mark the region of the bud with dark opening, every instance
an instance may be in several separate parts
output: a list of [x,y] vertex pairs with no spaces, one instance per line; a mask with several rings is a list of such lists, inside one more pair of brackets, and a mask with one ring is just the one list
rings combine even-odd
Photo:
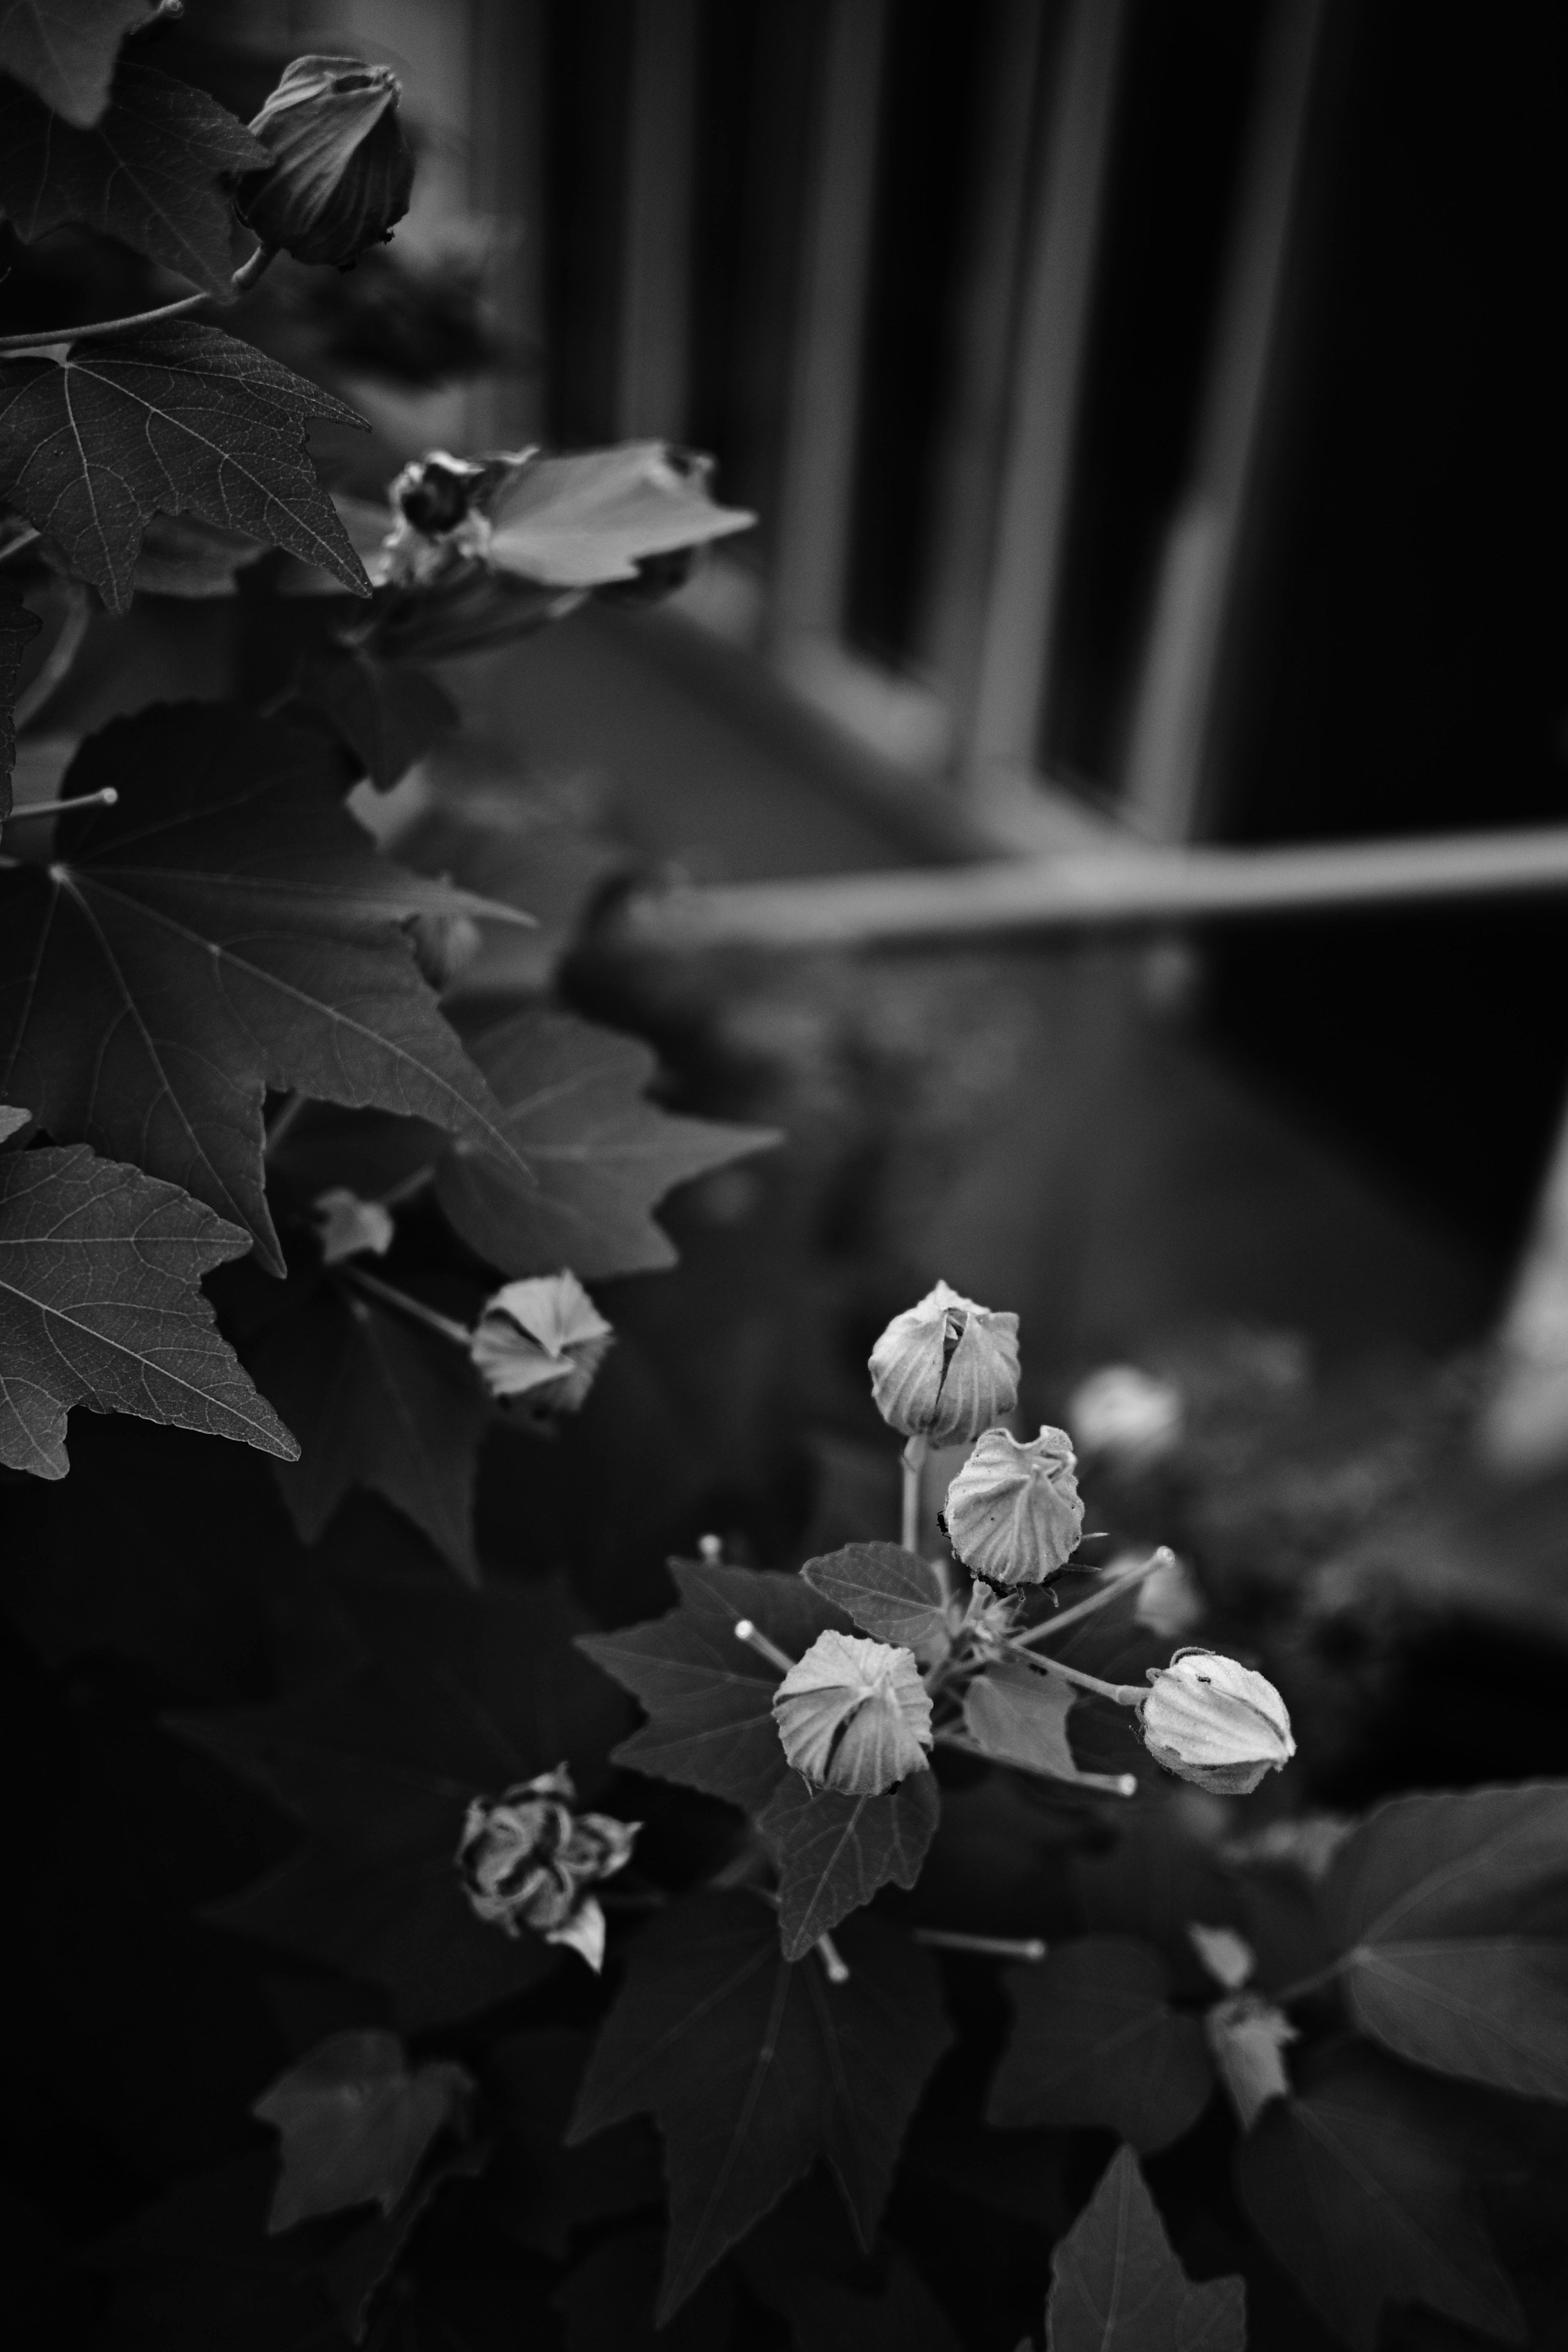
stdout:
[[347,267],[365,248],[384,241],[409,207],[415,165],[398,117],[399,82],[390,69],[349,58],[309,56],[293,61],[249,127],[276,159],[268,170],[246,176],[240,184],[237,208],[259,240],[306,263]]

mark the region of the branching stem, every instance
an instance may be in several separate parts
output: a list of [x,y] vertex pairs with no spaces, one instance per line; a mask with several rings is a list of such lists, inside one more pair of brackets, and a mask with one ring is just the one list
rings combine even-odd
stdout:
[[466,1327],[430,1307],[419,1300],[349,1263],[340,1263],[335,1270],[340,1279],[349,1286],[413,1318],[467,1351],[472,1335]]
[[1162,1546],[1139,1566],[1108,1580],[1101,1590],[1017,1638],[1011,1646],[1021,1649],[1047,1640],[1064,1628],[1110,1603],[1124,1591],[1137,1584],[1159,1568],[1173,1562],[1174,1555],[1168,1548]]
[[917,1553],[919,1546],[923,1468],[928,1454],[928,1441],[922,1435],[912,1435],[907,1441],[901,1456],[902,1479],[901,1542],[903,1549]]
[[91,807],[115,805],[119,798],[117,787],[106,786],[93,793],[55,801],[14,804],[8,822],[12,823],[31,817],[54,817],[63,814]]
[[1046,1958],[1049,1948],[1045,1940],[1038,1937],[1020,1938],[917,1927],[913,1932],[913,1941],[929,1948],[972,1955],[1037,1963]]
[[[1140,1707],[1148,1696],[1147,1685],[1113,1684],[1052,1658],[1046,1660],[1022,1650],[1023,1661],[1042,1674],[1053,1675],[1124,1706]],[[1009,1643],[1009,1651],[1020,1652],[1021,1644]]]
[[26,727],[48,704],[71,670],[86,639],[92,616],[92,603],[87,588],[73,581],[65,588],[66,610],[57,636],[39,671],[17,698],[13,712],[14,724],[18,732]]
[[831,1935],[824,1934],[817,1939],[815,1947],[831,1985],[841,1985],[849,1980],[851,1972]]
[[1110,1775],[1084,1771],[1076,1773],[1071,1780],[1016,1758],[996,1756],[958,1732],[943,1730],[934,1734],[935,1744],[968,1756],[974,1759],[1030,1774],[1059,1787],[1128,1798],[1137,1794],[1137,1780],[1132,1774]]
[[766,1635],[747,1618],[737,1622],[733,1629],[736,1638],[747,1645],[779,1669],[781,1674],[787,1674],[796,1663]]
[[261,244],[233,275],[228,297],[220,298],[203,291],[136,314],[66,328],[0,336],[0,355],[37,353],[46,348],[113,337],[190,313],[212,299],[237,298],[254,288],[275,257],[277,248]]

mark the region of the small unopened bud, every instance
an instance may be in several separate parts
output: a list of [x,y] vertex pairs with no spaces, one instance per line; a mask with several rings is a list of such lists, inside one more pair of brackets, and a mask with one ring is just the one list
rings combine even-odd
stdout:
[[1184,1404],[1178,1388],[1133,1365],[1110,1365],[1098,1370],[1082,1381],[1070,1399],[1066,1412],[1078,1445],[1084,1455],[1102,1455],[1116,1467],[1143,1470],[1168,1455],[1181,1440]]
[[1206,2034],[1217,2071],[1229,2096],[1243,2131],[1249,2131],[1273,2098],[1289,2096],[1291,2086],[1282,2053],[1299,2033],[1282,2011],[1260,1994],[1239,1990],[1212,2007],[1205,2020]]
[[922,1301],[893,1319],[873,1347],[869,1361],[874,1402],[886,1423],[905,1436],[922,1436],[936,1445],[972,1441],[1010,1412],[1017,1402],[1019,1365],[1017,1315],[988,1310],[938,1282]]
[[1074,1453],[1064,1431],[1044,1426],[1036,1439],[1020,1443],[1001,1428],[984,1433],[948,1488],[942,1517],[955,1552],[972,1573],[1004,1587],[1042,1582],[1061,1570],[1077,1548],[1082,1534],[1083,1507],[1077,1492]]
[[414,162],[398,119],[399,83],[390,69],[349,58],[309,56],[293,61],[248,127],[276,159],[270,168],[242,180],[238,200],[242,215],[260,241],[307,263],[348,266],[366,247],[383,241],[409,208]]
[[384,1255],[394,1235],[394,1220],[382,1202],[363,1200],[347,1187],[331,1187],[315,1197],[313,1221],[320,1244],[323,1262],[329,1265],[360,1255]]
[[576,1276],[567,1270],[557,1276],[522,1279],[507,1284],[487,1301],[470,1342],[470,1355],[491,1396],[502,1401],[527,1395],[533,1403],[549,1412],[576,1412],[585,1401],[598,1369],[613,1339],[612,1328],[599,1313]]
[[1256,1788],[1270,1769],[1281,1769],[1295,1752],[1288,1712],[1281,1695],[1264,1676],[1227,1657],[1197,1647],[1177,1650],[1167,1668],[1148,1670],[1152,1687],[1139,1712],[1144,1742],[1157,1763],[1177,1776],[1218,1795],[1247,1794]]
[[1186,1927],[1187,1937],[1209,1975],[1228,1991],[1238,1991],[1247,1984],[1256,1969],[1256,1955],[1249,1942],[1235,1930],[1228,1927],[1189,1922]]
[[913,1771],[928,1769],[925,1752],[932,1744],[932,1707],[910,1650],[830,1630],[821,1633],[783,1678],[773,1699],[773,1711],[788,1761],[810,1783],[862,1795],[884,1792]]
[[476,1916],[515,1937],[524,1926],[549,1943],[570,1945],[597,1973],[602,1961],[606,1928],[602,1910],[589,1889],[626,1866],[639,1826],[604,1814],[576,1811],[574,1785],[565,1766],[489,1798],[476,1798],[468,1807],[455,1860],[465,1893]]

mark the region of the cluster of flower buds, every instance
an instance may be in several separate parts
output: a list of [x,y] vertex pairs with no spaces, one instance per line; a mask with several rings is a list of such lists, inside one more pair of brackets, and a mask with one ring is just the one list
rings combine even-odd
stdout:
[[614,1335],[573,1273],[564,1270],[557,1276],[519,1279],[507,1284],[486,1302],[469,1343],[469,1354],[491,1397],[503,1403],[524,1399],[530,1413],[548,1415],[580,1410]]
[[893,1318],[869,1357],[873,1399],[884,1421],[902,1434],[940,1445],[973,1441],[1009,1413],[1017,1403],[1019,1371],[1018,1316],[988,1310],[940,1281],[915,1307]]
[[549,1943],[570,1946],[597,1972],[603,1965],[605,1915],[591,1889],[626,1866],[640,1825],[596,1812],[578,1812],[571,1775],[564,1766],[489,1798],[476,1798],[469,1804],[455,1859],[464,1889],[476,1916],[515,1937],[526,1927]]
[[862,1796],[884,1792],[912,1772],[925,1769],[932,1739],[932,1705],[914,1654],[906,1648],[830,1630],[823,1632],[781,1680],[772,1708],[788,1761],[812,1785]]
[[1149,1670],[1151,1691],[1140,1708],[1140,1727],[1145,1746],[1157,1763],[1177,1776],[1218,1795],[1249,1794],[1270,1769],[1281,1769],[1295,1752],[1288,1712],[1279,1693],[1263,1675],[1225,1656],[1199,1647],[1177,1649],[1167,1668]]
[[293,61],[248,127],[274,158],[269,166],[244,178],[237,203],[242,216],[261,242],[305,263],[349,267],[365,248],[385,241],[410,205],[415,164],[397,115],[401,87],[389,68],[342,57],[308,56]]

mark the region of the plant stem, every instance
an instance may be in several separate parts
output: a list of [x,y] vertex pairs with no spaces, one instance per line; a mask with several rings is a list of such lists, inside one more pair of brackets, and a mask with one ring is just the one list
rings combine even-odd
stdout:
[[1276,2004],[1282,2007],[1292,2001],[1326,1988],[1336,1979],[1343,1964],[1343,1956],[1269,1996]]
[[35,353],[50,347],[112,337],[183,316],[214,299],[237,298],[256,285],[275,257],[276,248],[263,245],[234,273],[228,296],[223,299],[203,291],[139,313],[73,327],[0,336],[0,354]]
[[1175,1557],[1169,1548],[1161,1546],[1143,1564],[1108,1580],[1103,1588],[1073,1606],[1037,1626],[1012,1643],[1014,1648],[1024,1648],[1048,1639],[1064,1628],[1110,1603],[1127,1589],[1138,1583],[1160,1567],[1172,1562]]
[[1083,1771],[1075,1773],[1071,1780],[1016,1758],[997,1756],[959,1733],[940,1730],[934,1735],[935,1743],[979,1760],[1040,1778],[1055,1786],[1129,1798],[1137,1794],[1137,1781],[1132,1774],[1110,1775]]
[[8,823],[30,817],[55,817],[61,814],[96,806],[113,806],[119,802],[118,788],[108,786],[96,792],[57,801],[14,804]]
[[1040,1672],[1058,1676],[1124,1706],[1140,1706],[1148,1696],[1148,1686],[1113,1684],[1055,1659],[1041,1659],[1015,1643],[1009,1643],[1008,1649],[1020,1654],[1024,1662]]
[[923,1435],[911,1435],[901,1454],[902,1480],[901,1543],[903,1549],[917,1553],[919,1546],[922,1474],[928,1452],[928,1442]]
[[303,1092],[296,1090],[288,1096],[267,1131],[263,1156],[269,1157],[287,1136],[304,1110],[309,1099]]
[[849,1980],[851,1972],[831,1935],[824,1934],[817,1939],[816,1948],[830,1982],[834,1985],[841,1985]]
[[736,1638],[747,1644],[786,1675],[796,1663],[767,1636],[747,1618],[737,1622],[733,1629]]
[[66,612],[57,637],[41,668],[16,701],[12,720],[18,732],[27,726],[48,704],[70,671],[86,639],[92,615],[91,601],[85,586],[71,581],[66,587]]
[[913,1940],[928,1948],[1035,1963],[1046,1958],[1049,1947],[1043,1938],[1019,1938],[949,1930],[917,1927],[913,1931]]
[[21,551],[37,541],[41,535],[36,527],[24,522],[20,517],[7,516],[0,520],[0,533],[5,534],[0,547],[0,562],[6,561],[13,555]]
[[443,1315],[407,1294],[350,1264],[340,1263],[336,1269],[340,1281],[423,1324],[467,1352],[472,1336],[466,1327]]

